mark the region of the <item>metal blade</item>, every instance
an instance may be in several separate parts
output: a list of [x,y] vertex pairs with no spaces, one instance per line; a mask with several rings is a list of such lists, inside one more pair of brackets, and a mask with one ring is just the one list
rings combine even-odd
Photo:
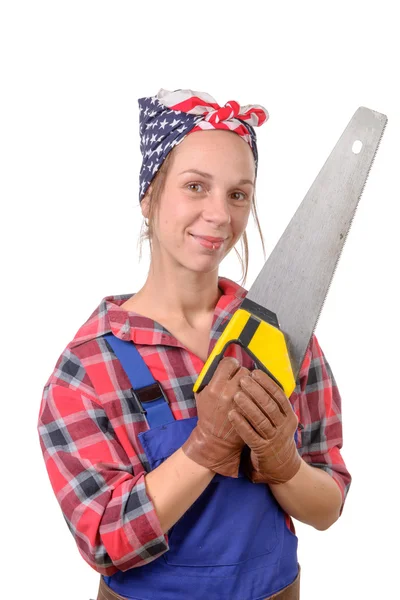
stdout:
[[[248,293],[247,298],[275,313],[285,336],[295,378],[297,378],[307,347],[316,325],[357,206],[387,122],[387,116],[361,106],[355,113],[289,224],[275,247]],[[362,142],[362,148],[358,154],[353,151],[354,142]]]

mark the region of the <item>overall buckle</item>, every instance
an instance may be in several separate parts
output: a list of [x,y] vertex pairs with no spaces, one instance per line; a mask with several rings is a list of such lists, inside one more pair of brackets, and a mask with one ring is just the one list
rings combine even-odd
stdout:
[[131,388],[132,395],[140,411],[143,415],[147,415],[147,411],[143,405],[144,404],[163,398],[165,402],[169,405],[169,402],[159,382],[154,382],[156,383],[136,389]]

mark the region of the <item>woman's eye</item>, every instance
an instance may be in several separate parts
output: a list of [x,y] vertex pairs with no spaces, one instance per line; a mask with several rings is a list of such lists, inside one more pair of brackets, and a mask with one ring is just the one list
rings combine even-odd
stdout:
[[190,191],[198,192],[202,191],[202,187],[201,184],[197,183],[191,183],[187,186]]
[[244,201],[247,197],[247,195],[242,192],[235,192],[231,194],[233,195],[232,196],[233,200],[238,201]]

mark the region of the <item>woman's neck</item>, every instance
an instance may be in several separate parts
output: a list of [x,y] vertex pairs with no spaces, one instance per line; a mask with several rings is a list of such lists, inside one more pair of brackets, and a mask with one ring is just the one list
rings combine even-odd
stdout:
[[181,319],[192,327],[207,314],[213,313],[221,293],[218,287],[218,272],[204,273],[193,272],[183,268],[171,269],[160,269],[155,266],[156,262],[152,262],[147,279],[142,288],[130,299],[123,305],[124,309],[144,314],[162,322]]

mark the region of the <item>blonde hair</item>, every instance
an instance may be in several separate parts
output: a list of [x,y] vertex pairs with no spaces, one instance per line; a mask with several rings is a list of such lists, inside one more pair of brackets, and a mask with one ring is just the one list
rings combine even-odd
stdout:
[[[165,182],[172,159],[173,149],[167,156],[151,183],[151,198],[149,204],[149,210],[148,217],[143,222],[139,240],[139,259],[142,255],[142,245],[145,240],[149,240],[150,248],[150,252],[152,249],[151,242],[153,234],[153,222],[156,211],[160,201],[161,196],[164,190]],[[239,284],[244,285],[248,274],[248,268],[249,254],[247,234],[245,230],[240,240],[241,244],[241,252],[238,251],[236,247],[233,248],[240,262],[242,273],[242,278]],[[256,204],[255,193],[252,198],[251,211],[257,227],[262,245],[264,257],[265,259],[265,245],[263,235],[259,221]]]

